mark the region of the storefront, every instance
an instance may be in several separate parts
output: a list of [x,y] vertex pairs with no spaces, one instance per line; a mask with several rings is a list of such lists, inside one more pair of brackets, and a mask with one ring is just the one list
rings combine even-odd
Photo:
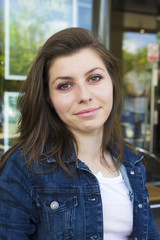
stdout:
[[126,1],[117,1],[112,1],[111,16],[110,48],[112,53],[119,59],[122,67],[122,72],[124,99],[120,115],[123,135],[125,140],[136,146],[138,151],[145,155],[146,160],[145,164],[147,171],[147,182],[154,214],[158,224],[159,224],[160,208],[160,132],[160,82],[159,43],[160,45],[159,36],[160,27],[159,22],[160,7],[158,1],[145,0],[139,1],[132,0]]
[[160,195],[159,191],[160,181],[160,65],[159,60],[160,28],[160,5],[158,0],[142,0],[140,1],[132,0],[48,0],[1,0],[0,3],[0,157],[13,143],[14,139],[17,135],[16,130],[18,122],[19,112],[16,107],[18,95],[21,87],[26,78],[27,73],[31,63],[40,47],[48,37],[57,31],[69,27],[83,27],[88,29],[92,29],[100,34],[103,42],[120,61],[120,65],[122,70],[124,97],[123,105],[119,115],[122,125],[122,131],[125,140],[136,146],[138,151],[143,153],[146,157],[147,163],[147,180],[149,185],[157,188],[151,189],[152,193],[153,205],[160,209]]
[[122,116],[121,116],[124,138],[131,143],[150,152],[154,153],[160,157],[160,128],[159,124],[160,108],[160,96],[159,67],[159,38],[158,1],[141,1],[139,2],[130,0],[132,1],[112,1],[111,26],[111,50],[122,62],[122,72],[124,95],[124,102],[122,110]]

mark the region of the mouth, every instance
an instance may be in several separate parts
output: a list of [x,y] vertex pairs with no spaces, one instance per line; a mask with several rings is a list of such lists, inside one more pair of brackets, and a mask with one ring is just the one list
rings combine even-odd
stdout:
[[80,117],[89,117],[93,116],[97,113],[100,108],[89,108],[91,109],[86,109],[79,112],[74,115],[76,115]]

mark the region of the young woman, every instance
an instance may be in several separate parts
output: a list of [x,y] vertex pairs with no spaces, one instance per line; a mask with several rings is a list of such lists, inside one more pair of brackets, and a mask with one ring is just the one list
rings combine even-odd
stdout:
[[103,240],[125,240],[130,239],[149,240],[160,240],[150,209],[148,192],[145,186],[145,169],[141,162],[142,157],[136,155],[129,147],[124,146],[116,120],[116,115],[121,99],[120,82],[117,61],[92,33],[85,29],[79,28],[69,28],[52,35],[40,50],[36,58],[25,82],[19,104],[21,115],[19,127],[20,135],[15,145],[2,157],[1,164],[0,187],[0,240],[25,240],[29,239],[36,240],[85,240],[90,239]]

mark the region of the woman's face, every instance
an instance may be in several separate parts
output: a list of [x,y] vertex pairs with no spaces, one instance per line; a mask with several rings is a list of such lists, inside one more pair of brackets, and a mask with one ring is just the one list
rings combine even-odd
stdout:
[[103,126],[105,122],[109,116],[112,108],[113,102],[113,87],[111,79],[109,75],[103,62],[97,53],[91,49],[87,48],[79,51],[71,55],[67,56],[62,56],[55,59],[52,64],[49,71],[49,91],[51,100],[54,107],[61,120],[63,121],[72,133],[81,133],[85,134],[92,133],[96,131],[103,130]]

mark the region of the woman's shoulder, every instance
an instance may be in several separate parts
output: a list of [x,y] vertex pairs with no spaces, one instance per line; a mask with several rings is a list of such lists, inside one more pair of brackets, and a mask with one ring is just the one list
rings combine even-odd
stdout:
[[18,147],[14,148],[16,149],[12,149],[12,148],[7,151],[10,153],[9,159],[16,158],[14,157],[18,158],[16,157],[20,158],[24,157],[22,154],[22,148]]
[[[14,194],[14,197],[17,193],[18,191],[18,194],[24,194],[24,191],[30,195],[30,194],[32,190],[32,183],[30,173],[25,162],[25,158],[23,154],[22,153],[22,149],[18,148],[13,151],[10,154],[8,158],[6,158],[6,161],[3,167],[0,172],[0,190],[3,191],[6,189],[10,190],[8,191],[13,191],[14,188],[13,196]],[[8,152],[5,153],[8,154]]]
[[7,153],[6,151],[6,155],[8,155],[8,157],[7,161],[21,162],[19,161],[24,162],[25,162],[25,156],[22,152],[22,148],[18,147],[14,149],[9,149]]
[[20,147],[16,147],[18,148],[12,149],[12,148],[7,151],[2,157],[2,166],[1,168],[2,172],[11,171],[16,170],[14,169],[19,170],[17,169],[22,170],[24,168],[25,164],[25,157],[22,153],[22,149]]
[[125,145],[124,148],[123,153],[124,151],[124,165],[129,166],[134,166],[139,163],[141,163],[142,159],[143,159],[143,155],[140,154],[136,149],[136,147],[129,145]]

